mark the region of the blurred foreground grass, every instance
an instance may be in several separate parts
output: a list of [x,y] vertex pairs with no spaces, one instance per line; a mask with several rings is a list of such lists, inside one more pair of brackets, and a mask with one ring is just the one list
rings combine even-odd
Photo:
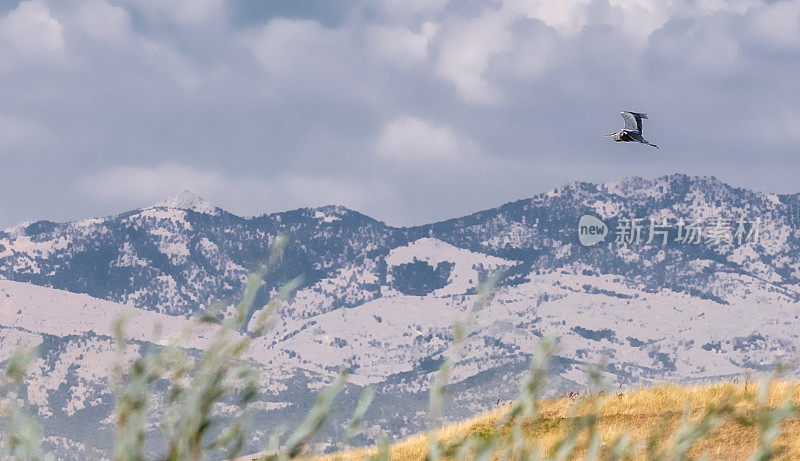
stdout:
[[[558,459],[558,451],[570,437],[574,438],[574,450],[561,459],[589,459],[589,429],[572,436],[576,425],[593,410],[597,412],[596,426],[600,442],[596,457],[602,459],[698,459],[703,456],[716,460],[747,460],[756,452],[756,459],[800,459],[800,420],[788,417],[770,450],[758,450],[763,434],[758,419],[790,402],[794,405],[800,404],[800,381],[774,381],[769,384],[769,396],[763,404],[758,401],[759,383],[738,383],[724,382],[694,386],[667,385],[643,388],[630,392],[605,393],[593,396],[564,397],[540,402],[540,415],[521,425],[524,443],[533,459]],[[509,454],[513,425],[498,425],[512,409],[509,403],[493,411],[443,427],[437,431],[437,438],[446,449],[443,458],[452,459],[471,440],[496,440],[497,444],[491,451],[491,457],[519,459]],[[400,460],[424,460],[429,454],[429,436],[422,433],[394,443],[389,448],[390,458]],[[680,433],[689,435],[687,429],[702,422],[715,407],[724,409],[718,420],[681,455],[670,448]],[[379,447],[372,447],[317,457],[322,461],[357,460],[378,456]],[[613,453],[614,441],[623,439],[630,436],[627,453]],[[472,460],[474,452],[460,455]],[[596,407],[588,403],[590,399],[596,399]]]

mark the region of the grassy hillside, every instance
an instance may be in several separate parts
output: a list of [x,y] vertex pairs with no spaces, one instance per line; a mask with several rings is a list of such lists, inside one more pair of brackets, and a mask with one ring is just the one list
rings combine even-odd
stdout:
[[[769,394],[759,396],[759,385],[755,383],[737,383],[723,382],[709,385],[684,387],[672,385],[644,388],[628,393],[605,393],[593,396],[577,396],[541,401],[538,414],[520,425],[528,452],[556,458],[559,452],[566,455],[567,445],[574,442],[574,450],[567,454],[567,459],[584,458],[588,453],[588,441],[594,429],[586,424],[595,422],[599,440],[596,455],[600,458],[617,458],[613,452],[629,433],[628,454],[618,453],[622,459],[674,459],[685,446],[689,447],[684,453],[691,459],[706,455],[710,459],[748,459],[760,445],[759,458],[800,459],[800,419],[791,416],[781,423],[778,412],[785,415],[800,402],[800,383],[793,381],[777,381],[769,384]],[[495,458],[507,455],[513,439],[513,423],[502,424],[513,407],[510,403],[494,411],[468,420],[443,427],[438,433],[444,457],[450,458],[470,452],[472,458],[479,449],[480,441],[494,440],[495,446],[489,450]],[[423,460],[429,452],[429,435],[422,434],[397,442],[389,447],[391,459]],[[367,449],[342,452],[320,458],[328,461],[378,457],[378,447]],[[770,449],[769,439],[778,429],[782,429]],[[474,446],[474,450],[464,450],[467,444]]]

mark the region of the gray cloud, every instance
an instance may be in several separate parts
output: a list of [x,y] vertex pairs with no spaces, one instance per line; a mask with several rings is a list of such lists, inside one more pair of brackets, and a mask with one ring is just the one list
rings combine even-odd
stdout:
[[[404,225],[451,217],[536,193],[573,180],[603,181],[633,174],[652,176],[678,171],[714,175],[738,185],[775,192],[797,192],[797,144],[800,139],[800,0],[771,2],[754,0],[641,2],[632,0],[506,1],[299,1],[284,5],[234,0],[192,1],[36,0],[0,3],[0,83],[4,103],[0,109],[0,227],[35,219],[77,219],[144,205],[188,188],[224,208],[249,215],[335,201],[389,222]],[[620,110],[647,111],[646,134],[661,150],[615,144],[600,135],[621,127]]]

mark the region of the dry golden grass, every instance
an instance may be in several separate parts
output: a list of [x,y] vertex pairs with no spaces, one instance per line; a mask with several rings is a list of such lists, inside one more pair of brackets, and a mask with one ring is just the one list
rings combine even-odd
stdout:
[[[758,384],[721,382],[714,384],[695,386],[666,385],[639,389],[632,392],[598,396],[599,412],[598,426],[603,442],[601,451],[622,433],[630,433],[632,446],[636,453],[633,459],[645,459],[647,455],[646,447],[653,434],[662,434],[662,446],[686,420],[695,421],[704,415],[708,406],[720,404],[726,400],[735,408],[724,424],[692,445],[689,454],[692,458],[705,454],[711,459],[737,460],[749,458],[758,443],[759,431],[757,427],[737,422],[738,417],[752,417],[757,410],[756,395]],[[555,444],[571,429],[574,418],[584,414],[587,400],[563,398],[541,401],[540,417],[522,426],[527,445],[532,449],[538,448],[546,455],[551,455]],[[471,434],[488,435],[493,433],[496,421],[503,416],[509,407],[502,407],[494,411],[444,427],[438,431],[439,440],[446,444],[457,444]],[[800,459],[800,420],[796,417],[784,423],[782,432],[773,446],[781,450],[779,459]],[[419,434],[393,444],[390,448],[390,459],[407,460],[423,460],[428,452],[428,434]],[[768,406],[775,408],[788,399],[800,405],[800,381],[774,381],[770,386]],[[359,459],[377,453],[377,447],[336,453],[318,458],[326,461]],[[580,446],[575,455],[581,456],[586,450]],[[585,445],[586,437],[584,433],[579,440]]]

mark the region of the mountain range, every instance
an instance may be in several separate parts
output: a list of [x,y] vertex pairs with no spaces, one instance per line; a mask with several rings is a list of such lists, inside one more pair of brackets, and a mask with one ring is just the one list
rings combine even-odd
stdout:
[[[190,327],[190,319],[218,300],[227,306],[237,300],[251,271],[267,258],[272,245],[280,235],[290,239],[283,257],[267,271],[256,305],[263,305],[285,282],[301,276],[302,286],[276,314],[274,327],[248,351],[248,358],[262,373],[262,386],[251,451],[262,449],[276,424],[297,421],[311,406],[314,394],[344,366],[353,373],[339,405],[352,410],[362,387],[371,383],[377,390],[376,402],[367,414],[365,434],[354,443],[367,443],[383,436],[401,437],[426,428],[427,389],[452,340],[451,326],[472,308],[478,284],[494,273],[502,273],[490,303],[476,315],[453,378],[446,417],[463,418],[514,396],[539,338],[551,331],[560,337],[549,390],[553,393],[586,388],[585,365],[605,359],[606,378],[623,387],[668,380],[681,382],[717,379],[770,370],[774,363],[793,359],[800,347],[800,196],[761,193],[730,186],[714,178],[676,174],[653,179],[633,177],[606,184],[575,182],[542,194],[458,218],[417,227],[393,227],[342,206],[306,208],[254,217],[237,217],[187,192],[152,206],[112,216],[65,223],[42,221],[11,227],[0,233],[0,361],[19,345],[38,346],[38,355],[25,386],[25,400],[41,416],[48,447],[66,458],[107,457],[111,449],[113,398],[106,381],[115,354],[110,324],[118,314],[134,311],[137,319],[127,334],[138,348],[156,345],[155,324],[168,333]],[[581,245],[578,222],[588,214],[608,227],[608,236],[593,246]],[[322,449],[335,448],[328,442],[344,423],[347,409],[318,440]],[[208,332],[198,331],[184,347],[199,352],[207,342]],[[691,223],[702,223],[705,232],[694,242],[684,237]],[[736,240],[737,223],[747,223],[748,238]],[[639,225],[643,238],[634,242],[624,234]],[[153,426],[152,447],[158,447],[157,428]]]

